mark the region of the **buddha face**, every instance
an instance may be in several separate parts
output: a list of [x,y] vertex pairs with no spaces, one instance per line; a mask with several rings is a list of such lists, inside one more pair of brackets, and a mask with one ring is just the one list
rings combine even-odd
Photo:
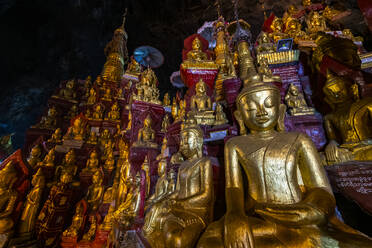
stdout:
[[265,90],[252,92],[242,98],[238,104],[238,108],[240,111],[243,120],[246,126],[252,131],[265,131],[274,129],[277,123],[279,116],[279,112],[280,98],[279,93],[273,90],[267,89],[263,89]]
[[110,133],[108,129],[104,129],[103,133],[102,134],[103,137],[105,138],[109,137]]
[[97,160],[98,156],[97,152],[95,151],[93,151],[90,155],[90,159],[93,160]]
[[198,153],[202,146],[202,142],[196,133],[193,132],[188,130],[181,133],[180,147],[179,149],[183,156],[187,158],[187,159],[191,158],[197,154],[199,154]]
[[335,104],[344,102],[352,97],[349,94],[348,88],[346,84],[343,80],[337,80],[336,82],[328,85],[324,86],[323,91],[325,94],[327,100]]
[[195,50],[203,50],[201,49],[202,45],[201,40],[200,42],[199,38],[196,37],[193,41],[192,44],[192,49]]
[[262,34],[262,38],[261,39],[262,43],[270,43],[270,38],[269,40],[268,32],[267,34],[266,32]]
[[49,109],[48,112],[48,116],[52,117],[56,116],[57,112],[55,108],[53,107]]
[[40,156],[41,152],[40,147],[38,146],[34,146],[36,147],[33,147],[31,151],[31,155],[32,157],[36,157]]
[[196,90],[197,94],[204,94],[206,91],[205,83],[201,81],[199,81],[199,82],[196,86]]
[[99,184],[102,180],[102,176],[100,172],[98,170],[97,173],[96,171],[92,177],[92,180],[93,184]]
[[290,93],[294,96],[297,96],[298,95],[298,91],[297,87],[291,84],[289,88]]
[[79,118],[77,118],[74,122],[74,127],[80,127],[82,123],[81,119]]

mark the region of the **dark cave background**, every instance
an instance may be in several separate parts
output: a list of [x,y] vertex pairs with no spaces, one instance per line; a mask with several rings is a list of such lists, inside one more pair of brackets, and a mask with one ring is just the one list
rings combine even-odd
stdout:
[[[13,143],[15,149],[22,146],[27,128],[36,123],[37,119],[47,107],[47,100],[62,80],[73,78],[83,79],[90,74],[94,78],[101,72],[105,59],[103,51],[106,44],[112,37],[113,31],[121,24],[124,8],[128,8],[126,28],[129,38],[127,43],[130,56],[136,47],[143,45],[150,45],[157,48],[164,54],[165,62],[156,72],[160,83],[159,88],[162,96],[167,91],[174,95],[177,90],[170,84],[169,75],[179,69],[184,39],[195,32],[206,21],[216,20],[217,16],[214,0],[158,0],[154,1],[136,0],[0,0],[0,57],[0,73],[1,77],[0,104],[0,136],[14,132]],[[351,29],[355,35],[364,36],[366,49],[372,51],[372,38],[360,12],[356,0],[328,1],[336,8],[346,8],[352,10],[352,14],[341,21],[340,26]],[[337,200],[341,205],[341,211],[347,223],[372,236],[370,226],[371,216],[357,210],[355,204],[337,195]],[[259,0],[239,0],[239,16],[251,24],[253,37],[259,35],[264,19]],[[300,5],[301,0],[264,0],[268,15],[272,10],[278,17],[282,15],[290,3]],[[228,21],[233,19],[233,8],[230,0],[220,0],[224,17]]]

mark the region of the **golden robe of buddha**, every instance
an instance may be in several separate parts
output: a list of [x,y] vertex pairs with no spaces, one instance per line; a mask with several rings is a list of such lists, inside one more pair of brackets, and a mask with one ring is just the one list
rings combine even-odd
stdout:
[[150,168],[148,160],[148,157],[146,156],[144,161],[141,167],[141,170],[145,172],[146,189],[146,193],[145,198],[147,199],[149,197],[150,191],[151,182],[150,173]]
[[159,218],[154,218],[145,225],[151,227],[144,233],[147,240],[153,248],[168,247],[166,248],[194,247],[200,235],[212,219],[214,199],[213,180],[213,174],[211,162],[209,158],[202,155],[203,138],[203,132],[196,124],[195,120],[188,120],[187,125],[183,128],[181,132],[180,151],[186,160],[179,167],[176,189],[174,192],[161,200],[149,210],[149,214],[159,212]]
[[294,132],[284,132],[284,123],[281,121],[286,108],[280,104],[280,91],[276,86],[265,83],[254,83],[244,88],[237,98],[237,117],[242,119],[245,126],[249,128],[251,133],[229,139],[225,145],[225,179],[226,213],[224,217],[209,226],[198,243],[198,248],[228,247],[276,247],[305,247],[309,248],[328,247],[371,247],[371,241],[354,231],[349,233],[342,231],[342,223],[334,216],[335,200],[320,158],[316,149],[310,138],[303,134]]
[[115,102],[111,107],[111,109],[107,115],[107,120],[116,121],[120,121],[120,108],[117,102]]
[[331,107],[333,111],[325,116],[325,128],[329,141],[330,141],[325,150],[326,159],[329,164],[342,162],[349,160],[372,160],[372,98],[368,97],[359,100],[358,92],[353,90],[357,85],[353,85],[345,79],[339,76],[334,75],[332,72],[328,71],[326,85],[322,88],[325,95],[325,100]]
[[155,140],[155,132],[152,128],[152,120],[150,115],[147,115],[147,116],[144,121],[143,127],[138,131],[138,137],[137,141],[133,144],[133,146],[138,147],[145,147],[156,148],[159,146],[154,142]]
[[266,82],[281,82],[281,80],[280,76],[273,75],[273,74],[269,66],[269,64],[267,58],[263,57],[259,62],[259,65],[258,72],[262,78],[263,81]]
[[87,232],[83,235],[82,240],[85,241],[92,241],[94,238],[96,233],[97,227],[97,217],[94,215],[90,215],[89,218],[89,228]]
[[289,37],[293,38],[296,43],[297,43],[301,40],[310,40],[310,39],[307,34],[303,31],[301,30],[301,26],[300,22],[297,19],[290,17],[286,20],[285,26],[286,26],[285,32],[287,33]]
[[311,107],[308,107],[303,94],[299,91],[298,87],[293,84],[290,84],[288,91],[285,97],[285,101],[287,105],[289,108],[289,113],[294,116],[299,115],[311,115],[315,114],[315,109]]
[[95,120],[102,120],[103,118],[104,110],[104,106],[100,104],[96,104],[94,108],[94,110],[92,114],[92,119]]
[[103,176],[101,171],[100,170],[96,170],[93,175],[92,178],[92,183],[89,187],[87,193],[85,197],[87,202],[89,206],[89,211],[93,212],[97,211],[102,201],[104,193]]
[[80,202],[76,205],[75,212],[75,213],[72,219],[71,225],[64,231],[62,235],[66,237],[76,237],[79,235],[79,231],[83,230],[82,229],[82,226],[84,222],[84,208],[82,203]]
[[96,90],[92,87],[91,89],[90,87],[89,94],[89,95],[87,99],[87,103],[88,105],[92,105],[96,103],[97,99],[97,94]]
[[55,148],[53,148],[49,150],[48,154],[44,157],[43,161],[38,163],[38,167],[47,167],[51,168],[55,166],[54,162],[55,158]]
[[14,222],[12,214],[16,206],[16,202],[18,195],[17,191],[13,187],[18,178],[17,176],[17,172],[14,166],[15,166],[12,160],[6,164],[0,171],[0,234],[4,234],[10,232],[13,228],[15,223]]
[[212,108],[212,103],[211,99],[207,94],[206,89],[207,91],[207,86],[201,78],[197,84],[196,83],[195,90],[195,95],[192,96],[190,102],[190,110],[196,120],[198,124],[209,125],[213,125],[215,119],[214,112]]
[[166,159],[162,159],[158,165],[158,175],[159,177],[156,183],[155,187],[155,191],[153,195],[146,201],[145,209],[149,209],[145,216],[143,231],[145,233],[151,233],[155,231],[155,226],[151,226],[156,223],[156,219],[160,217],[162,212],[160,211],[165,209],[161,205],[163,204],[162,201],[164,198],[168,196],[168,180],[167,176],[166,169],[167,164]]
[[33,187],[27,196],[26,200],[20,220],[18,224],[18,234],[22,235],[23,234],[30,233],[34,230],[37,217],[41,201],[42,201],[42,195],[45,185],[45,178],[42,172],[42,169],[38,169],[37,173],[33,175],[31,183]]
[[163,98],[163,106],[170,106],[171,105],[171,101],[169,95],[168,91],[167,94],[166,92]]
[[48,139],[48,142],[55,143],[57,144],[62,142],[62,130],[61,128],[57,128],[52,135],[50,139]]
[[226,114],[225,114],[222,106],[219,102],[216,106],[216,119],[214,123],[214,125],[222,125],[228,123],[228,121],[226,117]]
[[170,124],[170,122],[168,114],[165,114],[164,119],[163,117],[161,128],[161,132],[164,132],[164,134],[167,130]]
[[111,141],[111,133],[109,129],[104,129],[102,133],[99,138],[99,143],[102,149],[103,148],[104,148],[109,141],[110,139]]
[[90,134],[87,141],[88,144],[96,145],[98,141],[97,133],[95,131],[91,130],[90,133]]

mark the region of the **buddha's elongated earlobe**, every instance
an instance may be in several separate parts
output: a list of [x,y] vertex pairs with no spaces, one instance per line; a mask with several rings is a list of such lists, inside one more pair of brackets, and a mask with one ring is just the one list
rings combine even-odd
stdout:
[[241,114],[239,110],[235,110],[237,111],[234,111],[234,115],[236,119],[238,122],[240,129],[240,135],[246,135],[247,133],[247,131],[244,124]]
[[277,126],[277,131],[281,132],[285,131],[285,124],[284,122],[286,110],[286,106],[284,104],[280,104],[279,109],[279,116]]

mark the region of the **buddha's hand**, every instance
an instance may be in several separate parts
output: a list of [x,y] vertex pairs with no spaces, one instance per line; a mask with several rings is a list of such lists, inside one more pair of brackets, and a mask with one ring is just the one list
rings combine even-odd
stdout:
[[338,159],[338,145],[336,141],[332,140],[328,144],[325,149],[325,153],[327,161],[332,162],[336,162]]
[[273,222],[279,223],[284,225],[301,226],[303,225],[318,224],[324,221],[325,215],[324,213],[315,207],[310,204],[306,203],[300,203],[302,202],[294,204],[288,205],[280,205],[270,204],[258,206],[256,207],[255,212],[262,216],[263,218],[268,219]]
[[233,213],[226,213],[224,220],[224,247],[229,248],[253,248],[254,246],[253,239],[253,235],[251,229],[249,225],[249,220],[247,216],[243,214]]

